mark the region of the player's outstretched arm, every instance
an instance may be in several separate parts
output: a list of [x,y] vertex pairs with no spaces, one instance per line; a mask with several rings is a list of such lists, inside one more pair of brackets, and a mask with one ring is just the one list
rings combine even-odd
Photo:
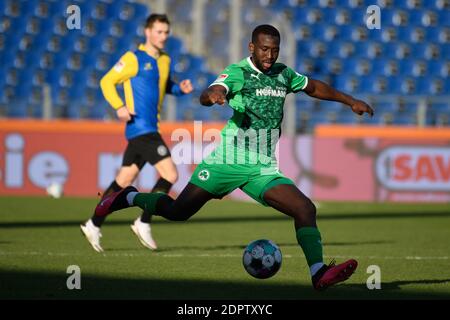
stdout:
[[199,99],[201,104],[205,106],[210,106],[216,103],[220,105],[222,105],[225,103],[226,97],[227,92],[225,87],[221,85],[212,85],[203,91]]
[[328,100],[340,102],[345,104],[351,107],[352,111],[360,115],[361,115],[365,112],[373,116],[373,109],[364,101],[353,98],[353,97],[335,89],[322,81],[309,78],[307,85],[303,91],[310,96],[323,100]]

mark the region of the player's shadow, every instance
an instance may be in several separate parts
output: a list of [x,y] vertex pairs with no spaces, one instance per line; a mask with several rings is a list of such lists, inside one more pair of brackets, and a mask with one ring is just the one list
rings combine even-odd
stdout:
[[388,282],[382,282],[381,285],[381,289],[384,290],[396,290],[403,289],[400,287],[404,285],[421,284],[427,284],[425,285],[432,284],[437,284],[450,283],[450,279],[432,279],[434,280],[429,279],[425,279],[423,280],[407,280]]
[[[450,279],[425,279],[421,280],[406,280],[387,282],[382,281],[380,290],[376,290],[374,289],[369,291],[375,292],[380,291],[389,291],[404,290],[401,286],[410,285],[422,285],[441,284],[450,283]],[[346,284],[348,289],[361,290],[368,290],[366,284]]]
[[323,245],[326,246],[356,246],[360,245],[375,244],[373,245],[380,244],[390,244],[394,243],[394,241],[382,240],[375,240],[373,241],[365,241],[345,242],[323,242]]
[[102,275],[83,273],[82,278],[82,290],[67,290],[67,274],[63,272],[49,272],[2,269],[0,273],[0,299],[62,299],[154,299],[159,300],[182,299],[256,299],[260,300],[271,299],[280,300],[317,299],[424,299],[449,298],[449,292],[432,292],[410,288],[402,290],[394,290],[405,284],[440,284],[449,282],[449,279],[437,280],[400,281],[382,284],[382,290],[368,290],[364,283],[359,285],[342,283],[323,292],[318,292],[312,289],[311,284],[307,281],[278,281],[276,277],[263,281],[254,279],[237,277],[234,281],[222,279],[196,279],[181,277],[172,278],[149,274],[144,278],[140,272],[131,272],[124,277]]
[[[378,244],[387,244],[394,243],[394,241],[380,240],[374,240],[372,241],[365,241],[345,242],[322,242],[323,246],[353,246],[373,244],[375,245]],[[293,243],[276,243],[281,247],[298,247],[298,243],[297,243],[291,242]]]

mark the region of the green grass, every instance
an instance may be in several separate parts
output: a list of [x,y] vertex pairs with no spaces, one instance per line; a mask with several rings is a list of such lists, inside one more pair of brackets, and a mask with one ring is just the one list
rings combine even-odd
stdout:
[[[0,298],[80,299],[105,298],[134,299],[138,298],[161,299],[414,299],[450,299],[450,209],[448,205],[333,203],[320,203],[318,221],[322,235],[326,262],[335,257],[338,262],[354,256],[359,262],[358,270],[348,281],[322,292],[312,290],[306,261],[296,242],[293,225],[290,219],[273,210],[256,204],[227,201],[212,201],[188,222],[170,222],[158,217],[154,218],[153,230],[160,249],[153,252],[141,246],[128,226],[139,213],[138,209],[129,209],[111,215],[102,229],[104,254],[95,253],[82,236],[78,224],[89,217],[96,199],[69,198],[59,199],[21,197],[0,197]],[[266,280],[255,280],[245,272],[241,263],[243,247],[249,242],[259,238],[268,238],[279,244],[283,254],[283,263],[278,275]],[[68,290],[66,285],[68,265],[78,265],[81,269],[81,290]],[[378,265],[381,269],[381,290],[367,290],[366,281],[370,275],[366,271],[369,265]]]

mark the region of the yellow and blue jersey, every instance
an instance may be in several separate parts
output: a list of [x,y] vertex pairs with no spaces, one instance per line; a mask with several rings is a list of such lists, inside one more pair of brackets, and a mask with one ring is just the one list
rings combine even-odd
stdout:
[[[171,59],[166,53],[162,53],[158,58],[154,58],[145,50],[145,46],[142,43],[137,50],[133,52],[129,51],[125,53],[111,70],[101,79],[100,84],[104,97],[115,110],[125,105],[133,116],[131,120],[127,122],[125,134],[128,140],[141,135],[159,131],[159,122],[161,109],[165,93],[170,93],[176,95],[181,95],[182,93],[179,86],[172,81],[170,77],[170,69]],[[126,103],[123,102],[116,89],[116,84],[123,84]]]

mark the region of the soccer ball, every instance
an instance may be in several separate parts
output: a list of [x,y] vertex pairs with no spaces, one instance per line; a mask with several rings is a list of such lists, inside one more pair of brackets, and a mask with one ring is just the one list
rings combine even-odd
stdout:
[[282,257],[281,251],[275,243],[269,240],[261,239],[251,242],[245,249],[243,255],[243,265],[246,271],[255,278],[262,279],[266,279],[275,275],[281,267]]

